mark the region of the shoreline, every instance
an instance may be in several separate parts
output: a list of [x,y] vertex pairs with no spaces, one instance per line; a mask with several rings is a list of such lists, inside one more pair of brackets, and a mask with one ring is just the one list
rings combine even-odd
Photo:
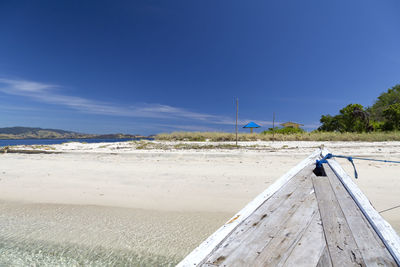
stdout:
[[[236,147],[235,142],[229,141],[214,142],[208,141],[205,142],[201,141],[197,142],[191,141],[168,141],[146,140],[130,140],[119,142],[95,142],[91,143],[73,142],[68,142],[60,144],[24,145],[17,145],[9,146],[10,149],[27,150],[33,149],[46,151],[50,150],[60,152],[103,152],[107,153],[120,152],[133,152],[160,151],[167,152],[193,150],[194,151],[205,151],[209,152],[218,151],[223,151],[232,152],[245,150],[246,152],[251,150],[258,151],[273,151],[296,150],[300,153],[305,154],[314,149],[324,146],[332,150],[347,148],[368,148],[368,152],[380,154],[386,152],[375,148],[383,148],[396,147],[400,148],[400,141],[385,141],[377,142],[355,141],[242,141],[238,142],[238,147]],[[394,150],[393,152],[400,155],[400,152]],[[299,151],[301,149],[307,149],[307,151]]]

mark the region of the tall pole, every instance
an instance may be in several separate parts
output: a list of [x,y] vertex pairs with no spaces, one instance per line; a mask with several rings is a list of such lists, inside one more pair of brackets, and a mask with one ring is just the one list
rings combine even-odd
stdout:
[[274,141],[275,128],[274,124],[275,126],[275,112],[273,112],[273,129],[272,127],[273,135],[273,143]]
[[238,98],[236,98],[236,146],[238,146]]

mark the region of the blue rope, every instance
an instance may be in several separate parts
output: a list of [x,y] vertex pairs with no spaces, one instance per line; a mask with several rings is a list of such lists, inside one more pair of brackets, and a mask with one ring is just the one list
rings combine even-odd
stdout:
[[321,168],[323,163],[328,163],[326,159],[330,159],[334,157],[340,158],[344,158],[351,162],[352,165],[354,169],[355,177],[357,180],[358,176],[358,175],[353,159],[364,160],[375,161],[380,162],[395,163],[399,163],[400,165],[400,161],[381,160],[377,159],[364,158],[347,156],[339,155],[334,155],[330,153],[327,154],[327,155],[320,160],[316,160],[316,166]]
[[332,157],[345,158],[350,158],[354,159],[363,160],[376,161],[381,162],[396,163],[400,163],[400,161],[396,161],[384,160],[374,159],[366,158],[354,157],[350,157],[339,155],[332,155]]

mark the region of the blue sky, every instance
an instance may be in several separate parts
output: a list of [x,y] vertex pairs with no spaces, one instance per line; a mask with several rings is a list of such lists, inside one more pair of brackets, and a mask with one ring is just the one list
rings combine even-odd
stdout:
[[264,127],[260,130],[270,127],[274,111],[278,122],[293,121],[303,123],[307,129],[317,128],[321,114],[336,114],[340,108],[350,103],[359,103],[365,106],[371,105],[380,93],[400,82],[400,2],[393,0],[281,1],[73,1],[0,1],[0,127],[15,126],[30,126],[71,130],[92,133],[122,132],[136,134],[150,134],[177,130],[188,131],[201,130],[234,131],[234,96],[239,98],[240,124],[253,120]]

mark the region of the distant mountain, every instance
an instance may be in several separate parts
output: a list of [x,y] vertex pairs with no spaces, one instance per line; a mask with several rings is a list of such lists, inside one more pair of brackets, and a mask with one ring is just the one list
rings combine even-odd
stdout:
[[57,129],[47,129],[27,127],[8,127],[4,128],[0,128],[0,139],[62,139],[85,138],[114,139],[131,138],[135,138],[142,137],[144,136],[121,134],[108,134],[104,135],[88,134],[74,132]]

